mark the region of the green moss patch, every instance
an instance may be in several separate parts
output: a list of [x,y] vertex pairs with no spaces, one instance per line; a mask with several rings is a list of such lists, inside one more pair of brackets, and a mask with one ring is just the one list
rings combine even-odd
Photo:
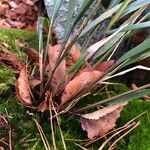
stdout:
[[150,119],[149,121],[150,113],[150,102],[148,102],[140,100],[136,100],[129,102],[129,103],[121,113],[121,117],[118,121],[118,126],[120,126],[124,124],[140,114],[145,111],[147,111],[147,114],[145,114],[136,119],[136,121],[140,121],[141,125],[129,133],[124,139],[125,143],[119,146],[118,150],[150,150]]

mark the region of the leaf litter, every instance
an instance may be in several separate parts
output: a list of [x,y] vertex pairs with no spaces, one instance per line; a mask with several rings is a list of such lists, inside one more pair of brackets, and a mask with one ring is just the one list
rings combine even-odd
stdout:
[[[16,43],[28,57],[31,62],[27,68],[25,64],[17,57],[10,53],[5,52],[0,50],[0,60],[4,63],[11,66],[11,68],[17,70],[19,75],[17,79],[15,84],[16,92],[17,97],[22,104],[26,106],[33,106],[34,104],[32,100],[30,88],[31,86],[33,89],[33,91],[36,90],[36,86],[40,86],[41,82],[39,78],[39,73],[31,75],[28,73],[28,69],[34,65],[39,66],[39,60],[38,53],[36,50],[29,48],[27,44],[20,41],[16,39]],[[71,80],[66,75],[65,83],[67,84],[63,84],[63,88],[62,97],[60,94],[60,102],[54,99],[52,101],[58,102],[57,106],[61,106],[69,102],[78,94],[83,90],[94,83],[114,64],[114,60],[109,61],[101,62],[96,65],[97,66],[84,65]],[[81,120],[82,128],[87,131],[89,139],[101,134],[102,135],[106,133],[114,127],[115,123],[118,118],[124,104],[110,106],[92,113],[88,114],[82,115]],[[37,107],[38,111],[43,112],[50,109],[49,106],[49,97],[57,86],[62,78],[70,67],[75,64],[80,57],[80,51],[74,44],[69,53],[62,61],[58,66],[53,76],[52,81],[49,86],[52,87],[45,91],[44,96],[40,101]],[[49,45],[48,52],[48,56],[46,64],[46,70],[49,78],[51,72],[54,68],[57,60],[60,53],[61,48],[61,44],[54,45],[56,46]]]
[[81,123],[82,129],[86,131],[89,138],[92,139],[97,136],[106,134],[108,132],[116,126],[116,124],[115,123],[120,116],[120,113],[123,108],[127,103],[119,103],[121,104],[117,104],[110,106],[106,107],[97,111],[87,114],[82,115],[81,119]]

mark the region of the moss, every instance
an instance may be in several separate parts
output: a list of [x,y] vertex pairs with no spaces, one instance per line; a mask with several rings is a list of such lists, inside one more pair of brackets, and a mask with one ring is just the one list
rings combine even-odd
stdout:
[[7,43],[10,47],[11,45],[12,50],[16,51],[18,49],[15,44],[15,40],[18,39],[23,40],[21,41],[27,42],[30,46],[38,49],[38,41],[37,36],[35,32],[28,32],[23,30],[15,29],[10,29],[0,28],[0,40]]
[[124,138],[125,144],[121,145],[119,143],[118,148],[118,150],[122,149],[122,150],[126,149],[127,150],[150,150],[150,121],[148,116],[150,116],[150,102],[148,102],[140,100],[134,100],[129,103],[122,112],[121,114],[121,118],[118,121],[118,126],[120,126],[124,124],[140,114],[141,113],[147,110],[148,114],[143,115],[137,119],[135,120],[140,121],[141,125],[135,129],[129,134]]

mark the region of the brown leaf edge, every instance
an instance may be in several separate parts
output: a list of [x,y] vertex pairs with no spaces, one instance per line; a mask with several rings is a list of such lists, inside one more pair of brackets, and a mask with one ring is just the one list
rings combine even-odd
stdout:
[[80,71],[78,75],[74,77],[75,78],[71,80],[66,86],[61,98],[61,105],[62,105],[68,102],[72,97],[76,95],[85,88],[90,85],[91,85],[101,77],[103,73],[107,71],[109,67],[113,65],[114,61],[115,60],[110,60],[112,61],[108,61],[102,62],[98,64],[94,67],[88,67],[81,70]]
[[39,60],[39,54],[35,49],[31,48],[29,48],[29,45],[27,43],[23,42],[19,41],[21,40],[16,39],[15,42],[18,47],[20,47],[21,50],[28,56],[29,60],[30,61],[34,64],[37,64],[38,66]]
[[116,126],[116,124],[115,123],[120,116],[120,112],[121,112],[123,108],[127,103],[120,103],[118,104],[112,105],[99,110],[91,113],[82,115],[81,118],[81,125],[83,130],[87,132],[87,134],[88,138],[92,139],[100,135],[104,135],[105,134]]
[[20,74],[17,80],[16,81],[15,87],[16,89],[16,93],[17,97],[23,105],[29,106],[32,105],[31,96],[30,97],[29,82],[26,68],[24,66],[20,72]]
[[61,105],[65,104],[66,103],[73,97],[76,95],[85,88],[89,85],[93,85],[91,84],[95,82],[93,81],[96,81],[102,74],[102,72],[95,70],[92,68],[86,68],[82,70],[81,70],[79,74],[72,80],[67,84],[61,98]]

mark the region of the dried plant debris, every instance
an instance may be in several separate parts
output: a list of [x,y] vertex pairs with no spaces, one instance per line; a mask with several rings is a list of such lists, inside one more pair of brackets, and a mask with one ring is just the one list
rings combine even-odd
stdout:
[[[43,97],[47,96],[46,95],[46,92],[50,91],[53,96],[54,100],[58,102],[58,105],[62,106],[68,102],[72,102],[70,100],[79,93],[83,90],[91,85],[91,86],[103,75],[114,62],[113,60],[103,62],[98,64],[94,67],[93,67],[89,65],[87,67],[86,62],[84,65],[77,73],[68,75],[66,73],[70,67],[74,65],[80,57],[80,51],[75,44],[74,44],[70,50],[70,53],[64,57],[60,64],[59,64],[55,70],[54,74],[52,74],[52,70],[53,71],[55,67],[59,56],[61,52],[61,44],[56,44],[58,45],[53,46],[49,44],[47,53],[48,57],[46,61],[46,71],[43,75],[45,80],[45,76],[46,74],[46,78],[51,78],[51,75],[53,75],[50,83],[47,89],[44,91],[42,99],[40,99],[39,91],[40,85],[42,82],[39,75],[40,74],[39,69],[39,55],[37,51],[33,49],[29,48],[27,43],[24,43],[18,40],[14,41],[28,57],[29,62],[27,67],[26,64],[13,54],[8,51],[7,48],[1,50],[0,53],[0,61],[4,63],[14,69],[16,74],[20,76],[16,78],[16,84],[15,86],[16,90],[16,94],[19,100],[22,104],[26,106],[33,105],[32,102],[32,97],[34,100],[35,93],[39,95],[39,100],[40,106],[39,110],[43,110],[42,106],[46,107],[47,103]],[[57,92],[57,99],[59,100],[55,100],[56,94],[55,96],[55,92],[58,87],[59,87],[59,95]],[[36,66],[37,70],[37,71],[31,73],[32,68]],[[29,88],[32,88],[33,93],[31,93],[31,89]],[[62,84],[59,86],[60,82]]]
[[[49,73],[49,77],[51,75],[51,71],[53,70],[57,60],[60,53],[61,45],[60,44],[53,46],[49,45],[48,54],[49,59],[49,63],[47,69]],[[66,61],[64,58],[62,61],[58,66],[54,74],[51,85],[54,87],[56,87],[60,79],[65,75],[66,69]]]
[[104,72],[108,70],[108,68],[115,62],[113,61],[107,61],[105,62],[104,62],[100,64],[99,63],[99,67],[95,67],[95,69],[92,67],[85,68],[81,70],[80,71],[78,75],[66,85],[65,89],[62,95],[61,102],[62,105],[66,103],[72,98],[75,96],[84,89],[88,86],[93,85],[93,83],[94,83],[101,77]]
[[25,29],[29,30],[30,31],[35,31],[36,27],[36,24],[38,16],[38,0],[23,0],[25,1],[19,0],[1,0],[0,3],[0,27],[14,28]]
[[8,122],[4,116],[0,115],[0,129],[7,128],[8,128]]
[[8,51],[6,51],[3,49],[4,50],[0,50],[0,61],[5,64],[9,67],[15,70],[15,73],[17,70],[17,72],[22,70],[22,69],[24,65],[20,59],[18,58],[13,54]]
[[68,71],[70,68],[71,67],[75,64],[80,57],[81,53],[80,54],[80,50],[77,45],[74,44],[71,49],[69,54],[67,55],[66,60],[66,66]]
[[29,62],[35,65],[38,65],[39,61],[39,54],[35,49],[31,48],[30,48],[28,44],[24,42],[22,42],[18,39],[16,39],[15,42],[18,47],[28,56]]
[[80,75],[78,75],[66,85],[65,90],[63,94],[61,99],[61,103],[62,105],[66,103],[72,98],[88,86],[93,84],[102,74],[102,72],[95,70],[92,68],[87,68],[80,71],[82,72],[78,74]]
[[27,72],[25,66],[20,72],[19,78],[16,80],[16,86],[15,84],[16,89],[16,93],[17,97],[20,101],[22,104],[28,105],[32,105],[30,94],[29,83]]
[[100,135],[104,135],[105,134],[116,126],[116,124],[115,123],[120,116],[120,113],[123,108],[127,103],[119,103],[121,104],[117,104],[109,106],[94,112],[87,114],[82,115],[81,120],[82,129],[87,131],[88,137],[89,138],[91,139]]

